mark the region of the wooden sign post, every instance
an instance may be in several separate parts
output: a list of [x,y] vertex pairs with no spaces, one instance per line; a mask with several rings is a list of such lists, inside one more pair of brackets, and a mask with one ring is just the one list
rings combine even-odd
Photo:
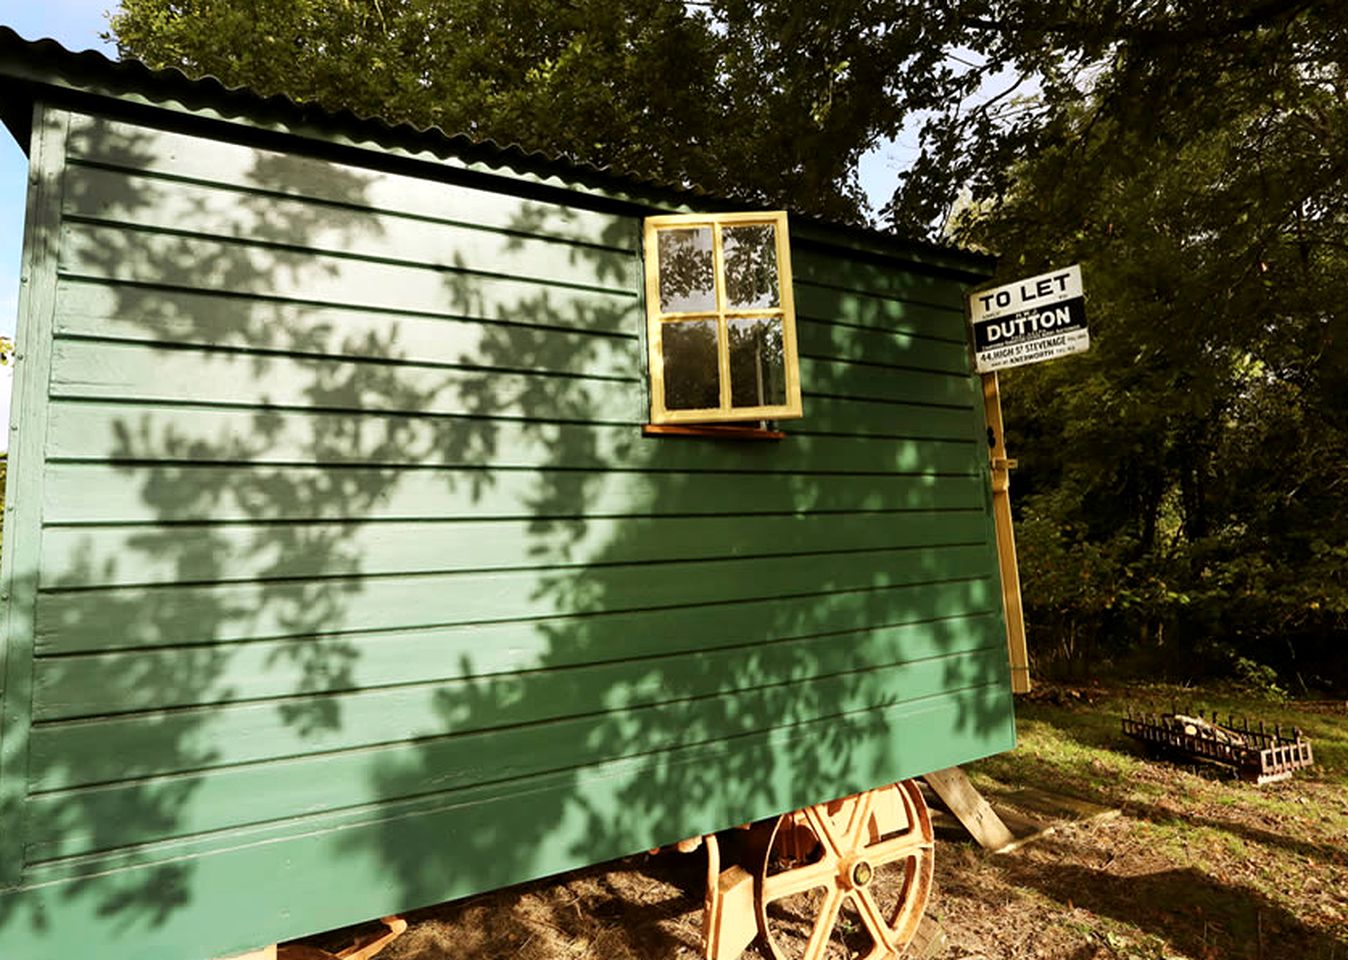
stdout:
[[1026,638],[1009,492],[1009,475],[1016,462],[1008,459],[1005,444],[997,372],[982,374],[986,421],[990,432],[989,455],[990,459],[994,522],[996,532],[1013,693],[1028,693],[1031,689]]
[[994,523],[996,531],[1013,693],[1027,693],[1031,690],[1028,656],[1009,493],[1009,472],[1016,465],[1006,454],[997,371],[1086,351],[1090,343],[1080,265],[1073,266],[971,294],[968,299],[970,331],[975,371],[981,375],[988,431]]

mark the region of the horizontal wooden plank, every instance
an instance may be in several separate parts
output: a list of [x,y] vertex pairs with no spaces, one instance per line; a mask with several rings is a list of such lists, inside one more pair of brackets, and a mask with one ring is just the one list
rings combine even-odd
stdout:
[[647,362],[635,328],[615,335],[588,329],[550,329],[527,325],[535,318],[529,313],[517,315],[522,325],[453,318],[447,314],[425,316],[318,305],[239,295],[231,291],[198,291],[63,279],[58,282],[55,324],[57,335],[271,351],[366,360],[374,359],[431,365],[471,365],[548,373],[588,374],[603,377],[640,377]]
[[[115,288],[102,283],[62,280],[58,291],[57,328],[59,335],[98,338],[98,352],[110,346],[104,339],[260,350],[371,361],[387,361],[430,366],[451,365],[619,378],[644,376],[646,361],[635,335],[620,337],[483,322],[380,313],[176,290],[131,287]],[[807,393],[863,399],[973,406],[976,397],[969,376],[906,370],[898,372],[866,363],[803,358],[800,377]]]
[[[653,698],[662,696],[658,668],[648,666],[640,689],[623,690],[624,709],[618,714],[589,715],[482,732],[432,737],[371,748],[327,753],[172,775],[158,786],[189,798],[171,820],[136,814],[136,799],[146,787],[143,781],[108,784],[34,798],[30,856],[40,861],[320,813],[348,806],[454,790],[629,756],[653,744],[685,746],[716,738],[717,732],[696,721],[704,711],[725,718],[728,701],[720,696],[696,708],[659,706]],[[752,707],[768,702],[784,703],[792,693],[824,710],[825,696],[837,695],[834,706],[850,706],[849,696],[870,704],[880,689],[890,688],[895,702],[909,701],[933,685],[935,665],[959,681],[997,675],[995,631],[980,630],[983,647],[971,646],[974,636],[958,647],[945,650],[922,666],[855,674],[805,686],[827,666],[822,661],[790,674],[790,685],[760,694],[732,724],[735,737],[798,720],[788,707],[775,716]],[[369,772],[372,764],[414,768],[420,775],[399,783],[404,797],[375,795]],[[716,670],[723,678],[735,675],[740,665],[723,656],[706,661],[699,679],[667,688],[683,694],[708,686]],[[69,829],[58,811],[76,802],[88,822],[118,825],[112,830]],[[779,658],[810,658],[805,648],[795,652],[777,650]],[[624,731],[619,751],[614,750],[612,730],[620,724]],[[692,717],[694,727],[679,729],[679,720]],[[775,669],[759,663],[751,673]],[[841,654],[835,649],[832,659],[841,664]],[[221,718],[228,727],[236,719]]]
[[638,221],[577,207],[544,203],[499,192],[369,169],[289,152],[284,153],[120,122],[106,118],[72,114],[68,153],[72,160],[89,160],[123,169],[168,175],[285,196],[313,198],[334,204],[482,226],[545,237],[600,244],[617,249],[639,251],[640,233]]
[[[493,370],[471,370],[348,359],[318,359],[79,340],[57,340],[54,349],[50,392],[53,397],[152,401],[162,403],[216,403],[242,406],[310,407],[329,410],[374,411],[381,413],[450,414],[555,420],[643,424],[648,404],[644,385],[634,377],[626,381]],[[141,410],[123,408],[123,422],[139,420]],[[191,414],[175,417],[180,427],[190,423]]]
[[[333,413],[241,408],[214,408],[60,401],[51,403],[47,456],[60,459],[253,464],[336,464],[435,467],[471,467],[618,470],[751,470],[789,472],[827,469],[866,474],[904,472],[974,472],[987,461],[974,439],[956,440],[793,434],[779,444],[746,444],[731,438],[703,444],[676,438],[642,436],[630,409],[635,400],[628,394],[627,425],[560,424],[490,419]],[[610,381],[577,381],[573,407],[587,409]],[[576,514],[593,513],[582,490],[569,502],[548,496],[551,509]],[[921,421],[912,422],[913,433],[922,433]],[[480,482],[496,482],[489,471]],[[129,473],[123,482],[140,483]],[[966,421],[963,437],[973,435]],[[625,412],[614,407],[614,420]],[[887,429],[882,421],[872,429]]]
[[325,636],[253,643],[70,655],[36,660],[33,701],[36,719],[48,720],[292,696],[299,692],[333,692],[405,684],[468,679],[621,660],[701,654],[729,647],[744,648],[746,636],[765,643],[828,636],[841,645],[901,643],[890,660],[917,659],[955,648],[966,633],[986,629],[971,620],[996,614],[1000,598],[988,576],[959,581],[710,605],[530,621]]
[[[54,350],[50,389],[53,397],[336,409],[390,413],[487,415],[491,417],[645,423],[647,403],[645,385],[630,371],[626,381],[495,370],[467,370],[380,362],[375,359],[319,359],[81,340],[57,340]],[[967,439],[975,429],[977,411],[971,405],[962,409],[815,397],[806,406],[804,418],[787,424],[792,432],[826,432],[848,435]]]
[[[34,698],[43,719],[73,718],[103,711],[120,712],[292,695],[297,690],[340,690],[488,676],[536,669],[713,650],[743,645],[745,636],[776,640],[854,633],[860,623],[873,632],[917,623],[986,615],[998,611],[1001,597],[989,575],[965,580],[741,602],[530,621],[347,634],[218,646],[69,655],[54,659],[39,658]],[[584,643],[559,644],[558,638],[583,635]]]
[[962,314],[965,307],[965,286],[958,281],[928,273],[915,271],[901,261],[895,261],[892,265],[868,259],[826,254],[816,250],[793,252],[793,274],[796,280],[876,296],[882,296],[942,308]]
[[67,222],[62,229],[59,270],[63,276],[195,289],[214,288],[241,294],[295,299],[347,307],[371,307],[613,333],[637,334],[643,321],[635,288],[630,294],[542,284],[533,280],[500,278],[446,269],[398,265],[238,243]]
[[203,525],[50,527],[43,536],[41,564],[47,584],[64,588],[304,577],[576,566],[591,563],[620,563],[869,550],[973,542],[988,537],[988,520],[981,510],[921,513],[595,518],[580,523],[547,525],[530,520],[460,520],[433,518],[415,522]]
[[797,282],[795,286],[795,303],[798,316],[819,321],[829,321],[854,326],[963,343],[967,342],[966,323],[964,311],[844,290],[805,282]]
[[818,223],[793,224],[792,236],[813,251],[821,251],[828,255],[854,259],[861,258],[907,270],[918,270],[968,283],[977,283],[989,276],[995,268],[995,256],[904,239],[896,235],[863,234]]
[[903,370],[914,369],[967,376],[972,368],[968,349],[965,344],[912,337],[897,333],[844,326],[797,318],[798,346],[801,356],[857,362],[900,368],[892,375],[903,376]]
[[869,402],[865,400],[812,396],[804,401],[804,417],[781,425],[792,434],[828,433],[837,435],[945,440],[966,440],[976,435],[979,423],[977,410],[920,404]]
[[[301,710],[271,703],[243,704],[168,713],[154,717],[126,716],[37,726],[32,733],[30,778],[34,790],[49,790],[436,737],[454,738],[446,766],[435,764],[437,784],[460,787],[523,776],[539,770],[571,768],[745,734],[938,695],[998,675],[1006,655],[998,646],[899,664],[869,664],[838,653],[825,662],[828,643],[763,648],[754,655],[672,659],[663,663],[620,663],[572,672],[550,671],[454,686],[404,687],[333,696],[331,717],[306,717]],[[347,806],[376,798],[358,795],[344,797]],[[564,723],[565,735],[547,728]]]
[[[7,910],[62,918],[67,922],[0,926],[0,953],[6,956],[79,957],[92,929],[107,934],[100,942],[100,960],[163,960],[222,955],[350,922],[532,879],[820,801],[826,792],[850,793],[936,769],[942,759],[961,764],[1014,745],[1010,694],[1003,682],[948,692],[932,700],[902,704],[643,757],[407,801],[379,803],[321,816],[141,847],[112,856],[57,861],[28,869],[25,887],[0,896]],[[105,908],[165,881],[165,871],[185,897],[212,910],[167,909],[135,924]],[[370,764],[367,775],[377,795],[401,795],[403,783],[424,775],[425,766],[416,754],[399,763]],[[136,798],[141,817],[160,810],[170,823],[191,797],[152,780]],[[90,827],[76,796],[52,812],[72,831]],[[509,846],[500,844],[500,824],[515,824]],[[191,870],[174,871],[190,858]]]
[[[738,473],[665,474],[624,472],[439,470],[345,467],[240,467],[236,465],[56,463],[48,466],[44,487],[44,519],[48,524],[397,519],[436,517],[548,519],[609,516],[767,514],[986,508],[986,469],[951,476],[874,474],[870,475]],[[799,438],[799,442],[817,443],[826,438]],[[662,438],[641,443],[686,442]],[[738,444],[736,451],[767,444]]]
[[800,361],[801,380],[806,396],[821,395],[895,402],[935,403],[964,407],[973,407],[976,400],[981,405],[981,392],[976,378],[971,373],[957,374],[910,370],[899,371],[870,364],[802,357]]
[[[369,209],[193,183],[76,165],[66,171],[63,215],[109,225],[126,225],[211,238],[217,237],[387,262],[480,272],[626,292],[641,284],[641,267],[636,253],[498,231],[488,227],[461,225]],[[421,192],[451,189],[425,182]]]
[[562,616],[793,596],[969,578],[985,575],[990,565],[988,544],[817,556],[809,563],[787,557],[619,565],[559,571],[537,570],[288,580],[215,585],[101,589],[42,595],[35,612],[35,643],[38,654],[54,654],[417,627]]

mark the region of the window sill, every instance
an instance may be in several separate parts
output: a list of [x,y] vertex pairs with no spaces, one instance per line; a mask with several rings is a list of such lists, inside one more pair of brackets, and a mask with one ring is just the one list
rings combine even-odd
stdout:
[[642,429],[644,436],[674,436],[724,439],[780,441],[787,436],[784,432],[767,428],[725,424],[645,424]]

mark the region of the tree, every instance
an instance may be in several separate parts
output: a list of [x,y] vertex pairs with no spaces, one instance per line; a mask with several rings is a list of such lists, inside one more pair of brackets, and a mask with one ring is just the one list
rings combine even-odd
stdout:
[[[1139,150],[1145,155],[1199,141],[1245,116],[1273,117],[1306,105],[1300,96],[1319,90],[1321,111],[1341,92],[1348,14],[1343,5],[1323,0],[1234,0],[1219,4],[1193,0],[1114,0],[1086,5],[1070,0],[968,0],[948,9],[957,26],[943,35],[962,46],[954,63],[966,65],[962,90],[991,86],[976,102],[950,100],[940,104],[923,131],[923,154],[903,178],[888,211],[895,223],[918,228],[941,223],[962,191],[976,202],[999,202],[1009,194],[1022,163],[1057,145],[1074,144],[1075,180],[1087,190],[1104,160],[1123,170]],[[1323,123],[1325,117],[1304,117],[1309,124]]]
[[[1197,651],[1206,661],[1243,658],[1275,663],[1300,680],[1348,681],[1331,652],[1348,631],[1348,582],[1344,575],[1348,520],[1339,465],[1348,457],[1348,433],[1341,412],[1348,397],[1348,358],[1341,291],[1348,268],[1348,162],[1348,80],[1344,73],[1345,14],[1341,6],[1266,2],[1205,11],[1185,4],[1138,8],[1148,16],[1122,21],[1094,61],[1082,24],[1064,20],[1050,35],[1060,48],[1054,57],[1099,71],[1092,82],[1039,100],[1032,129],[1015,120],[997,149],[1019,142],[1026,153],[970,189],[975,198],[954,226],[961,238],[1013,252],[1003,265],[1009,275],[1081,260],[1087,277],[1094,344],[1090,355],[1015,372],[1005,379],[1009,422],[1017,427],[1027,595],[1057,640],[1090,635],[1119,653],[1141,638],[1172,662]],[[1036,581],[1051,585],[1048,597],[1035,594]],[[1062,584],[1066,569],[1086,582]]]
[[296,0],[285,4],[215,0],[125,0],[110,22],[119,51],[156,67],[177,67],[192,75],[213,74],[224,82],[400,121],[553,151],[671,183],[694,184],[759,205],[783,204],[840,219],[861,220],[866,207],[855,173],[858,157],[880,138],[896,134],[907,113],[942,103],[942,41],[926,42],[937,26],[917,0],[877,5],[858,0],[812,5],[720,0],[695,4],[664,0],[527,0],[505,4],[489,0]]

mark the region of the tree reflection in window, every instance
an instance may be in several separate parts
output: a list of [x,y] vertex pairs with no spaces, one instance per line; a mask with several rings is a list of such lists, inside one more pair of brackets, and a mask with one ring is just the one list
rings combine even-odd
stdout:
[[712,229],[708,226],[690,229],[663,230],[659,232],[658,252],[660,267],[660,308],[662,313],[711,312],[716,310],[716,300]]
[[717,336],[717,325],[714,319],[668,322],[663,327],[665,400],[666,408],[673,410],[716,408],[720,405],[720,390]]
[[723,242],[727,309],[778,307],[780,301],[776,255],[775,230],[771,224],[723,228]]
[[775,406],[785,404],[787,398],[784,349],[780,319],[771,318],[728,319],[730,362],[731,402],[734,407]]

